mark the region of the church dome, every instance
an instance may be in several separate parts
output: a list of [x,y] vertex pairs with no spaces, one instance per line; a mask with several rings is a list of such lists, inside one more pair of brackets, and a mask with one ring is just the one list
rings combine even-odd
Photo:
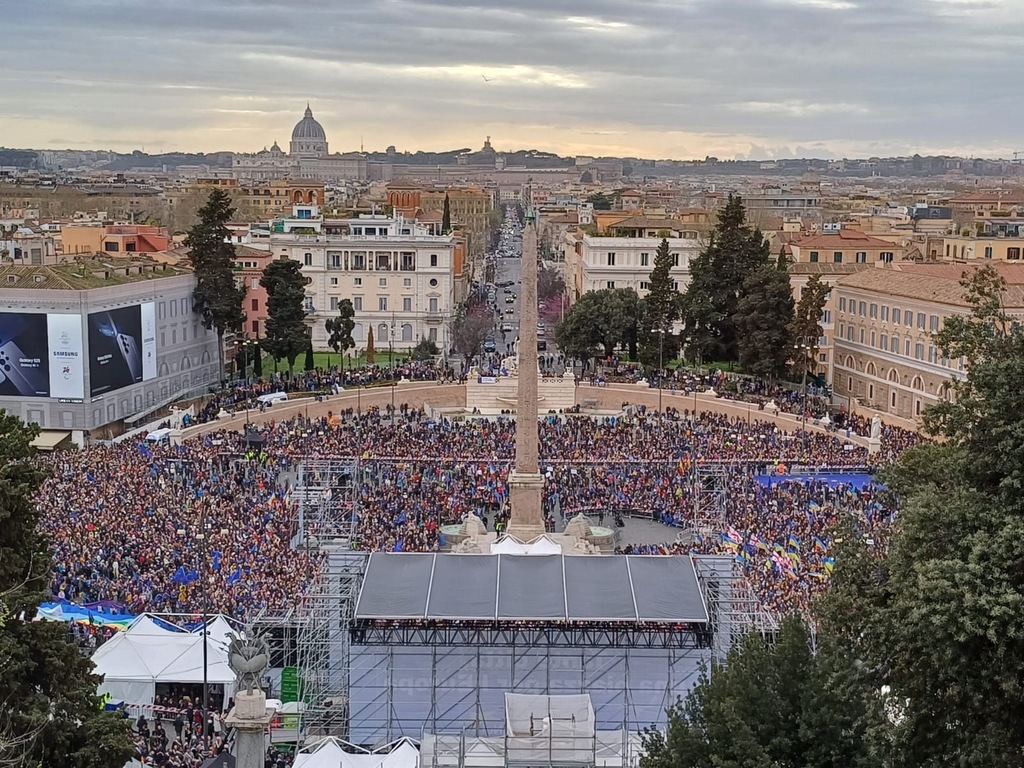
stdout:
[[293,142],[302,141],[326,141],[326,136],[324,130],[319,122],[313,118],[313,114],[308,104],[303,119],[298,122],[293,130],[291,139]]

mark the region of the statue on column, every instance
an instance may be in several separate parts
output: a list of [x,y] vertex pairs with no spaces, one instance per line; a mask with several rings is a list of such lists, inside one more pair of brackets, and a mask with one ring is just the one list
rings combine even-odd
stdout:
[[881,440],[881,430],[882,422],[879,416],[875,414],[871,421],[870,438],[872,440]]

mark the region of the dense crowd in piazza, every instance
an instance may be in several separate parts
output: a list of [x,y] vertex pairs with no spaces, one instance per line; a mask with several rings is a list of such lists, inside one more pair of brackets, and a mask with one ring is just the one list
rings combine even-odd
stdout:
[[[431,421],[422,410],[403,404],[393,414],[373,408],[360,416],[349,410],[310,420],[301,416],[252,426],[264,438],[261,449],[251,449],[244,433],[217,430],[178,446],[150,445],[139,439],[41,458],[53,469],[40,494],[42,526],[54,542],[53,596],[77,602],[114,601],[129,611],[199,612],[204,599],[209,609],[243,619],[262,610],[278,611],[300,600],[320,565],[317,554],[291,545],[297,529],[296,508],[281,475],[306,457],[355,457],[361,469],[355,548],[367,550],[420,551],[442,547],[441,525],[457,523],[473,511],[499,531],[507,516],[508,478],[514,452],[515,423],[511,418]],[[788,431],[754,413],[746,418],[671,409],[660,415],[640,409],[629,419],[563,415],[543,417],[537,428],[545,477],[544,508],[550,524],[583,511],[595,518],[617,513],[646,515],[666,523],[666,542],[648,551],[683,551],[673,540],[691,505],[691,463],[716,461],[726,465],[732,486],[726,524],[742,540],[699,541],[685,548],[703,552],[736,550],[763,598],[776,609],[799,609],[827,580],[824,562],[829,550],[813,544],[843,514],[854,513],[870,530],[884,529],[891,517],[875,489],[840,489],[785,484],[765,491],[754,479],[754,472],[790,467],[864,468],[889,460],[917,441],[916,434],[885,426],[881,452],[870,457],[863,446],[836,433]],[[779,568],[777,544],[793,568]],[[770,549],[752,545],[753,534]]]

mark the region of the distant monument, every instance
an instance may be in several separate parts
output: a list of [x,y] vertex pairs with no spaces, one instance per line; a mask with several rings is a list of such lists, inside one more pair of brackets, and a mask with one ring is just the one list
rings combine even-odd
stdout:
[[234,754],[236,768],[260,768],[264,766],[266,753],[264,733],[274,715],[273,710],[267,710],[265,692],[260,688],[262,676],[269,665],[269,656],[265,643],[258,638],[243,639],[236,636],[231,641],[228,651],[230,668],[236,673],[235,703],[226,719],[226,724],[236,731]]
[[516,421],[515,464],[509,480],[511,512],[507,532],[521,541],[527,542],[545,533],[542,511],[542,491],[544,483],[539,467],[538,422],[538,364],[537,343],[538,305],[537,283],[538,275],[538,239],[534,212],[531,206],[526,215],[523,235],[520,304],[521,309],[517,367],[518,371]]

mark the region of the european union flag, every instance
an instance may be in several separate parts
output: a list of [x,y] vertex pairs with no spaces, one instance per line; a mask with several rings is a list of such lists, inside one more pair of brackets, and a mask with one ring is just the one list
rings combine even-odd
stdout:
[[400,539],[395,542],[393,549],[393,552],[402,552],[403,548],[404,539]]

